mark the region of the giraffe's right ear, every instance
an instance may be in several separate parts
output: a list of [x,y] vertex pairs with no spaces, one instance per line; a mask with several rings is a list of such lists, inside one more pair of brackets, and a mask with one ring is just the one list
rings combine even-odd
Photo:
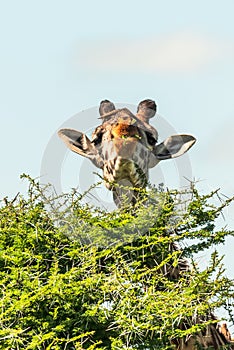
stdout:
[[94,145],[85,134],[73,129],[60,129],[58,132],[58,136],[62,139],[69,149],[78,154],[85,157],[90,159],[96,167],[101,168],[103,167],[103,161],[99,154],[98,153]]

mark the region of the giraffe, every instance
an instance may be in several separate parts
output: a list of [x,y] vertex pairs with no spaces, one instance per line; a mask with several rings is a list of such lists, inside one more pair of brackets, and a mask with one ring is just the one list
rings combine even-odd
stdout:
[[[59,137],[63,140],[69,149],[76,153],[89,159],[98,168],[103,169],[103,176],[106,187],[113,192],[113,198],[116,205],[121,208],[123,201],[123,196],[127,194],[132,204],[135,204],[137,197],[137,193],[134,188],[143,188],[147,186],[149,169],[155,167],[161,160],[172,159],[181,156],[193,146],[197,139],[191,135],[186,134],[176,135],[172,135],[162,142],[158,144],[158,132],[148,121],[155,116],[157,109],[156,103],[153,100],[147,99],[140,102],[137,108],[137,113],[133,114],[128,108],[116,109],[115,105],[107,99],[100,103],[99,111],[101,123],[94,131],[91,140],[82,132],[72,129],[60,129],[58,132]],[[197,333],[197,335],[190,336],[186,339],[179,339],[172,342],[176,350],[194,350],[202,347],[206,349],[219,349],[223,348],[230,349],[234,348],[227,326],[223,325],[210,324],[205,330]],[[178,266],[166,272],[174,278],[180,278],[180,273],[189,269],[189,263],[183,259],[180,259]],[[215,319],[213,315],[207,315],[206,321],[210,319]],[[122,188],[127,186],[133,188],[127,191]],[[171,250],[180,249],[174,245]]]
[[194,137],[186,134],[170,136],[161,143],[158,143],[158,131],[149,123],[149,119],[155,116],[157,109],[156,103],[153,100],[147,99],[140,102],[138,106],[136,115],[126,108],[117,109],[113,103],[107,100],[102,101],[99,108],[100,118],[103,122],[94,130],[91,141],[83,132],[72,129],[62,129],[58,131],[58,134],[68,147],[72,151],[91,160],[94,165],[103,170],[103,177],[107,188],[113,192],[113,199],[118,208],[122,205],[124,195],[130,198],[130,202],[135,204],[138,192],[133,189],[130,190],[125,188],[143,188],[147,186],[149,169],[154,167],[162,160],[179,157],[190,149],[196,141]]
[[[212,349],[217,350],[221,349],[232,350],[234,349],[234,341],[231,337],[230,333],[227,327],[226,322],[222,323],[215,324],[209,324],[204,330],[200,331],[195,335],[191,336],[190,334],[186,339],[182,338],[176,340],[172,342],[176,349],[177,350],[187,350]],[[210,314],[204,321],[212,320],[216,319],[214,315]],[[202,320],[197,320],[200,324]]]

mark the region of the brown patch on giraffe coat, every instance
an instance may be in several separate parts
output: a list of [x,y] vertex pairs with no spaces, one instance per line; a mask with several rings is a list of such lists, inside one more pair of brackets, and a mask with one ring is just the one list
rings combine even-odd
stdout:
[[113,128],[111,132],[113,137],[119,138],[126,137],[135,137],[139,139],[140,138],[140,134],[138,129],[136,126],[127,124],[128,123],[117,123]]

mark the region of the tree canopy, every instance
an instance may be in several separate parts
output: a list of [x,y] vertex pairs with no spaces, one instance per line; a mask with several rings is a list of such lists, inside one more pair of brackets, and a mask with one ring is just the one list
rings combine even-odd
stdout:
[[134,208],[127,207],[110,212],[82,203],[83,196],[75,192],[65,194],[56,199],[46,194],[46,189],[42,189],[36,181],[25,175],[29,182],[28,196],[17,195],[13,200],[3,199],[0,211],[0,349],[68,349],[106,349],[173,349],[173,340],[201,331],[209,324],[219,322],[214,318],[206,318],[206,314],[214,314],[218,308],[224,308],[232,322],[233,294],[234,282],[225,275],[222,259],[215,248],[210,257],[210,263],[203,270],[195,264],[194,256],[207,249],[224,243],[227,236],[234,233],[226,228],[220,229],[215,228],[216,219],[220,216],[224,207],[228,206],[232,199],[222,201],[219,206],[213,204],[212,199],[217,195],[217,191],[204,195],[199,194],[194,186],[185,191],[165,191],[153,188],[141,192],[141,198]]

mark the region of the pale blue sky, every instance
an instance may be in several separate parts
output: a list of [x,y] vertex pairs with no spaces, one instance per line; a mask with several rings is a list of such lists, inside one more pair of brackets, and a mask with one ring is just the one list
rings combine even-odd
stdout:
[[[234,24],[233,20],[234,4],[233,0],[213,1],[172,1],[97,1],[53,1],[12,0],[0,2],[0,68],[1,168],[0,197],[7,196],[11,197],[19,191],[24,191],[25,186],[19,179],[19,175],[24,172],[36,177],[40,175],[41,161],[50,138],[63,123],[76,113],[98,105],[101,100],[107,98],[117,103],[125,103],[135,105],[144,98],[152,98],[157,101],[159,114],[164,118],[179,132],[187,132],[197,136],[198,142],[189,153],[193,178],[202,180],[199,186],[203,192],[220,188],[222,192],[229,196],[234,194],[233,177],[234,173],[233,154],[234,136]],[[222,249],[226,253],[229,272],[233,274],[232,269],[232,240]],[[225,215],[230,226],[234,228],[233,210],[228,210]],[[167,173],[173,165],[163,164],[160,172]],[[174,186],[173,179],[169,177],[166,186]],[[157,183],[156,177],[150,180]]]

